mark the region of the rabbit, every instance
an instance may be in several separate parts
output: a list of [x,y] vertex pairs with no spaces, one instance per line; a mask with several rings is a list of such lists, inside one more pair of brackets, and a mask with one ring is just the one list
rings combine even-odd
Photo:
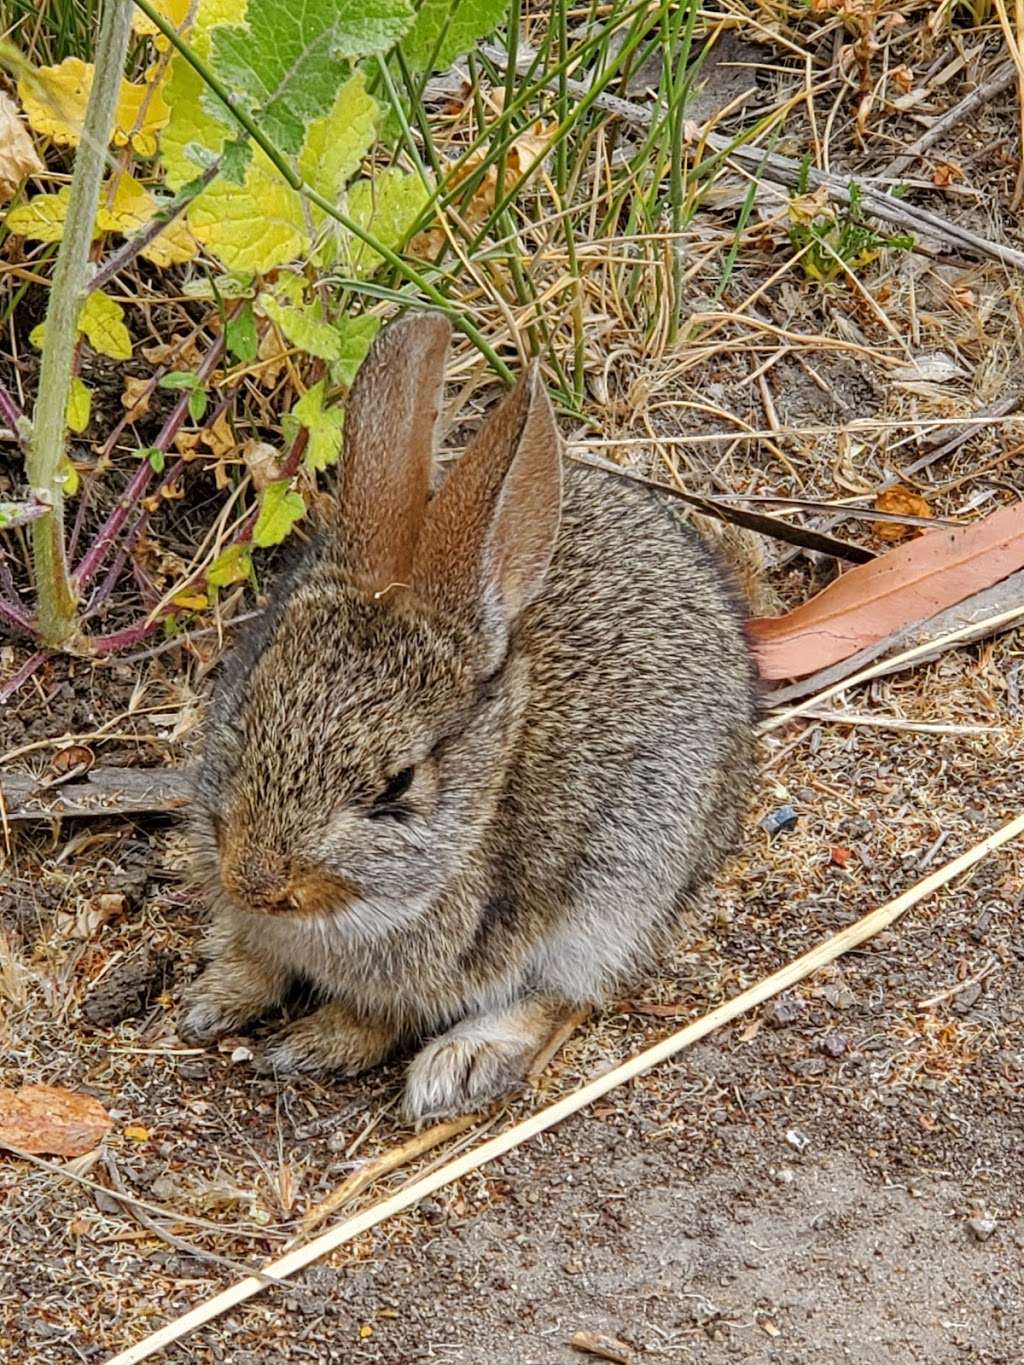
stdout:
[[214,703],[191,816],[191,867],[214,912],[205,971],[186,991],[179,1035],[194,1044],[234,1031],[280,1004],[296,980],[312,987],[320,1006],[276,1033],[253,1058],[263,1073],[362,1072],[404,1046],[418,1045],[406,1074],[403,1105],[410,1121],[474,1111],[522,1084],[534,1057],[569,1010],[601,1003],[658,959],[737,839],[754,767],[755,678],[737,598],[705,546],[649,489],[581,465],[563,466],[554,412],[533,362],[434,492],[433,449],[451,327],[440,314],[411,313],[380,332],[350,391],[335,515],[231,660]]

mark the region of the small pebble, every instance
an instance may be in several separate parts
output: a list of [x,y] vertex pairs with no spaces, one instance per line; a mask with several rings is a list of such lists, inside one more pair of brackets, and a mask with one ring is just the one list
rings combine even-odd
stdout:
[[767,1014],[768,1021],[773,1027],[780,1028],[788,1026],[798,1020],[803,1012],[804,1004],[803,1000],[792,998],[783,998],[772,1003]]
[[847,1049],[847,1039],[839,1033],[830,1033],[821,1040],[821,1050],[829,1056],[837,1058],[843,1055]]
[[253,1057],[253,1053],[250,1047],[244,1046],[238,1046],[230,1053],[230,1062],[237,1063],[251,1061]]
[[792,1147],[799,1152],[805,1151],[810,1142],[809,1137],[797,1129],[791,1129],[786,1132],[786,1142]]
[[775,811],[768,814],[761,820],[760,825],[770,836],[774,837],[780,833],[794,828],[798,820],[798,814],[792,806],[787,804],[780,807]]
[[968,1229],[975,1240],[979,1242],[987,1241],[996,1231],[997,1225],[995,1220],[983,1217],[976,1217],[968,1220]]

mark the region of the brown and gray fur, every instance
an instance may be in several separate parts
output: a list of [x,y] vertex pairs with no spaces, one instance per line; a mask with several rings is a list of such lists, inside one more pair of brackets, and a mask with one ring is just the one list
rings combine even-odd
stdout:
[[[381,334],[351,393],[337,520],[285,586],[231,666],[214,705],[193,820],[194,869],[214,908],[210,964],[188,993],[180,1032],[193,1042],[235,1029],[280,1003],[296,978],[312,985],[325,1004],[272,1037],[256,1061],[265,1070],[362,1070],[409,1041],[423,1043],[409,1070],[404,1104],[413,1119],[474,1108],[520,1081],[561,1011],[605,999],[669,944],[680,910],[694,903],[735,842],[753,768],[754,681],[738,607],[706,547],[645,490],[561,461],[552,408],[532,366],[430,499],[431,456],[449,332],[443,319],[410,314]],[[393,779],[413,768],[407,791]]]

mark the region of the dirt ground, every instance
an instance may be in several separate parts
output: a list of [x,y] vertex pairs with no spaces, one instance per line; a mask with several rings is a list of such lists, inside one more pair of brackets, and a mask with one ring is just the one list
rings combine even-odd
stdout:
[[[1024,842],[1000,850],[861,949],[561,1126],[205,1327],[165,1354],[168,1361],[268,1365],[278,1361],[570,1365],[576,1331],[608,1332],[643,1361],[1017,1365],[1024,1353]],[[0,1360],[6,1365],[98,1363],[278,1254],[305,1215],[361,1163],[411,1136],[395,1118],[400,1062],[352,1082],[258,1079],[246,1065],[246,1038],[209,1051],[184,1047],[175,1036],[176,1000],[198,965],[203,910],[180,890],[181,838],[171,819],[143,816],[10,826],[0,847],[0,1084],[59,1084],[96,1095],[116,1122],[101,1150],[71,1162],[0,1159]],[[570,1090],[738,992],[966,850],[1024,809],[1023,637],[1011,631],[852,691],[769,734],[742,849],[658,976],[577,1031],[530,1094],[508,1104],[487,1132]],[[604,454],[706,491],[834,499],[868,494],[923,450],[937,422],[975,415],[1018,385],[1023,354],[1020,291],[998,266],[931,254],[881,255],[864,276],[885,318],[854,287],[813,288],[796,275],[777,279],[782,190],[757,196],[765,243],[745,242],[726,304],[765,291],[725,322],[714,348],[657,358],[625,343],[591,398]],[[0,769],[47,780],[71,743],[89,745],[102,766],[185,767],[200,741],[201,698],[217,643],[106,666],[49,660],[0,712]],[[1024,229],[1012,210],[1016,94],[1011,88],[978,109],[933,150],[918,200],[986,235],[1024,247]],[[993,423],[929,468],[920,483],[935,514],[964,518],[1024,494],[1019,425]],[[758,589],[779,607],[811,595],[831,569],[766,542]],[[693,228],[693,249],[730,228],[746,186],[725,176]],[[942,381],[893,378],[908,350],[951,356],[956,372]],[[155,516],[153,532],[189,555],[185,506]],[[941,86],[936,109],[950,106],[983,69],[976,54]],[[360,1208],[442,1159],[434,1152],[359,1196]],[[874,149],[875,169],[920,129],[894,113],[891,142]],[[964,170],[948,196],[932,190],[926,175],[948,159]],[[723,427],[776,431],[763,443],[700,438]],[[884,550],[869,520],[840,527],[849,540]],[[692,280],[694,310],[723,306],[699,271]],[[13,676],[28,651],[0,641],[3,677]],[[761,821],[788,804],[798,820],[772,837]],[[780,153],[807,145],[798,113]]]

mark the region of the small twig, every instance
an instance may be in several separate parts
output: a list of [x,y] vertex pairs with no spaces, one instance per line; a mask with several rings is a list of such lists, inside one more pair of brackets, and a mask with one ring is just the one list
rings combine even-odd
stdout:
[[734,524],[786,542],[858,564],[868,562],[876,557],[873,552],[861,546],[803,527],[794,525],[763,513],[754,512],[704,496],[689,493],[671,484],[663,483],[595,455],[572,453],[571,458],[577,463],[596,468],[630,481],[642,484],[658,492],[682,501],[704,514],[720,521]]
[[[933,874],[712,1011],[559,1100],[390,1196],[271,1263],[267,1271],[281,1278],[288,1277],[425,1198],[509,1152],[667,1060],[719,1028],[809,976],[886,929],[919,902],[963,874],[994,851],[1024,833],[1024,813]],[[182,1315],[134,1345],[107,1360],[106,1365],[136,1365],[260,1292],[264,1285],[252,1275]]]
[[981,736],[1004,737],[1009,733],[1002,726],[986,725],[972,725],[938,722],[929,722],[872,714],[862,714],[822,710],[810,710],[803,713],[806,718],[832,724],[869,727],[905,732],[977,737]]
[[966,989],[979,983],[993,973],[999,965],[997,962],[990,962],[982,970],[947,989],[925,1000],[918,1002],[917,1009],[922,1010],[929,1009],[954,997]]
[[224,1255],[205,1250],[173,1233],[149,1215],[142,1203],[129,1195],[123,1184],[113,1153],[106,1149],[103,1158],[113,1188],[106,1192],[114,1199],[145,1229],[174,1249],[202,1262],[223,1266],[238,1273],[259,1275],[267,1284],[286,1286],[285,1281],[261,1271],[251,1271],[244,1264]]
[[917,139],[904,149],[903,153],[891,161],[876,174],[878,179],[888,179],[900,176],[918,157],[976,109],[1001,93],[1013,83],[1016,73],[1013,62],[1007,62],[997,68],[989,78],[967,94],[942,115]]
[[218,157],[185,191],[179,193],[171,203],[163,208],[155,218],[134,236],[130,238],[99,267],[88,281],[87,292],[91,293],[105,286],[123,270],[173,222],[182,215],[197,195],[215,179],[221,168],[222,157]]
[[6,703],[37,670],[45,660],[47,656],[46,651],[39,651],[29,657],[0,690],[0,704]]
[[6,619],[11,626],[33,639],[38,639],[39,633],[31,617],[20,607],[0,596],[0,618]]

